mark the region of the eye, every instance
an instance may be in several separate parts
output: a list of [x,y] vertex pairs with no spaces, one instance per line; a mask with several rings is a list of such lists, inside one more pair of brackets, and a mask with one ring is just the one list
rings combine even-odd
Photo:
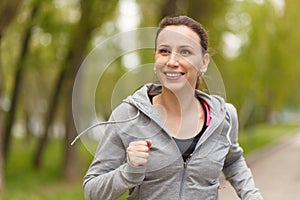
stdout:
[[187,56],[192,54],[192,52],[190,50],[186,49],[182,49],[181,51],[180,49],[180,54],[184,56]]
[[163,55],[167,55],[171,53],[167,48],[161,48],[163,49],[159,49],[159,53]]

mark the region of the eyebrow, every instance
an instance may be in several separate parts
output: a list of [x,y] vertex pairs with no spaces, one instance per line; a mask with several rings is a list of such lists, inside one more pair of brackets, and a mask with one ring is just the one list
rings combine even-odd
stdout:
[[[187,48],[187,47],[192,49],[196,49],[192,46],[190,45],[180,45],[179,48]],[[170,45],[166,44],[160,44],[162,45],[158,45],[158,47],[170,47]]]
[[194,49],[194,47],[189,45],[182,45],[178,47],[183,48],[190,48]]

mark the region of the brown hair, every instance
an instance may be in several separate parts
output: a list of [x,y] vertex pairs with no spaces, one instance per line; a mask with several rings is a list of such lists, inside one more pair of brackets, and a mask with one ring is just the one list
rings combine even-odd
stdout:
[[200,44],[203,50],[202,53],[204,54],[207,52],[208,48],[208,37],[207,32],[200,23],[189,17],[185,16],[179,16],[175,17],[166,17],[162,19],[159,25],[158,32],[157,30],[155,41],[155,50],[156,48],[157,39],[161,31],[168,26],[174,25],[176,26],[183,25],[188,27],[191,29],[199,36],[200,40]]

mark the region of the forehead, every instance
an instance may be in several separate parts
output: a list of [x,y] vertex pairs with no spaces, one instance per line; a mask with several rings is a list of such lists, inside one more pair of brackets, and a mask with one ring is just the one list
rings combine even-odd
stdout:
[[172,45],[170,44],[179,45],[185,45],[200,46],[200,39],[196,32],[195,32],[190,28],[186,26],[182,25],[170,25],[172,26],[168,26],[163,29],[158,36],[157,40],[157,44],[166,43]]

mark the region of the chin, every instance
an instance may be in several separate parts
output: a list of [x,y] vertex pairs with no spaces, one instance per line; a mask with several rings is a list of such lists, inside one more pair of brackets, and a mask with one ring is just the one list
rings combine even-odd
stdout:
[[175,83],[163,83],[162,85],[166,88],[175,93],[179,92],[183,92],[185,90],[194,89],[190,84],[179,82]]

